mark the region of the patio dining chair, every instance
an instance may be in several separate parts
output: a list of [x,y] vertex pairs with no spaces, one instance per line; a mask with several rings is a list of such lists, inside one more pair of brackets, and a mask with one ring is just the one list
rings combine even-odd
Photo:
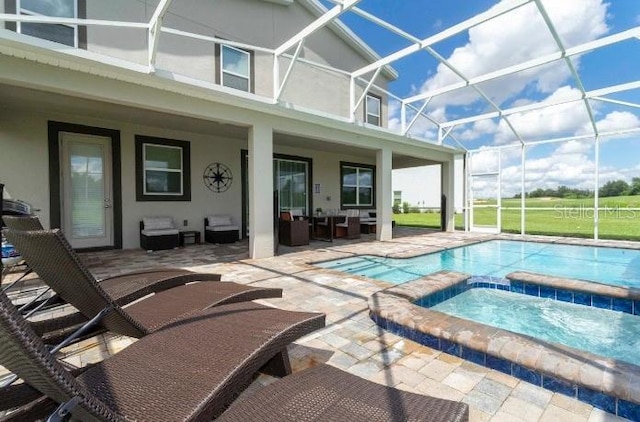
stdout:
[[[34,231],[9,231],[6,236],[21,252],[26,260],[43,281],[48,285],[64,300],[75,307],[86,321],[102,313],[106,314],[101,322],[103,327],[114,332],[134,337],[140,337],[157,330],[163,326],[184,318],[196,311],[218,305],[268,298],[281,297],[283,290],[276,288],[251,287],[230,282],[197,282],[178,286],[158,292],[141,300],[128,304],[124,310],[120,305],[120,301],[111,297],[108,290],[103,287],[84,266],[59,229]],[[38,332],[49,332],[56,319],[33,323]]]
[[345,237],[348,239],[355,239],[360,237],[360,225],[359,210],[355,209],[349,209],[340,217],[340,221],[336,222],[335,227],[335,235],[337,238],[341,237]]
[[280,213],[279,228],[279,239],[280,243],[289,246],[294,246],[309,245],[309,221],[302,216],[295,218],[292,212],[286,211]]
[[71,415],[74,420],[91,421],[123,421],[127,420],[148,421],[203,421],[215,418],[252,382],[254,374],[262,368],[269,368],[269,363],[298,338],[324,326],[324,314],[287,311],[252,303],[229,304],[192,314],[190,318],[173,324],[143,339],[77,375],[69,371],[55,356],[58,350],[49,351],[4,294],[0,293],[0,364],[26,383],[32,399],[38,393],[45,395],[7,415],[4,420],[19,421],[41,419],[54,410],[50,420],[59,421]]

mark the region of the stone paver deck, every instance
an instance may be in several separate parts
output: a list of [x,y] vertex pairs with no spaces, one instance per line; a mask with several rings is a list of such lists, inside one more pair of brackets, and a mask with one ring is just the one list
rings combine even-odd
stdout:
[[[616,421],[622,419],[565,396],[548,391],[502,373],[418,344],[383,330],[370,319],[367,301],[371,295],[390,286],[386,283],[311,266],[307,263],[367,253],[388,256],[410,256],[480,241],[494,236],[460,233],[442,233],[401,227],[394,229],[394,239],[389,242],[377,242],[372,235],[363,235],[359,241],[313,242],[307,247],[289,248],[281,247],[279,257],[256,260],[247,259],[247,241],[229,245],[195,245],[175,250],[150,253],[141,250],[113,251],[82,254],[83,259],[99,278],[150,266],[175,266],[195,270],[221,273],[223,280],[259,286],[279,287],[284,289],[283,298],[261,301],[267,304],[285,309],[324,312],[327,316],[326,327],[294,343],[289,351],[294,372],[317,362],[324,362],[364,378],[400,389],[469,403],[472,421]],[[134,339],[107,334],[100,337],[86,340],[66,350],[67,360],[77,366],[103,359],[129,345]],[[256,389],[273,380],[262,375],[248,390]]]

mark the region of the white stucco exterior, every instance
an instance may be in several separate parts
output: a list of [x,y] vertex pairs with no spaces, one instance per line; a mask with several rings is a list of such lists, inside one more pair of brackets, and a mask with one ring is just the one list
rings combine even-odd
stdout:
[[[90,28],[87,32],[87,50],[76,50],[0,29],[0,178],[14,198],[24,199],[35,207],[45,227],[59,226],[59,209],[53,209],[59,175],[50,171],[51,135],[48,128],[54,122],[115,131],[119,139],[120,154],[117,169],[122,182],[117,194],[121,199],[120,243],[115,247],[130,248],[139,247],[139,221],[146,216],[171,216],[180,227],[202,231],[206,215],[229,214],[239,226],[243,219],[243,199],[242,150],[249,150],[248,185],[250,255],[256,259],[274,254],[272,230],[273,154],[285,154],[313,161],[309,208],[340,209],[341,184],[340,167],[341,161],[376,166],[376,203],[379,225],[376,236],[381,240],[391,240],[391,171],[396,162],[452,163],[454,150],[409,139],[382,128],[374,128],[362,123],[365,111],[356,109],[356,121],[349,120],[349,78],[341,74],[297,62],[280,102],[273,102],[273,58],[255,52],[255,92],[247,94],[216,85],[214,48],[209,44],[174,44],[162,34],[155,75],[145,67],[146,37],[131,36],[130,30],[119,30],[117,37],[106,36],[107,28]],[[190,146],[191,199],[187,201],[146,201],[136,199],[135,135],[187,141]],[[289,32],[313,20],[312,12],[298,4],[285,6],[267,1],[217,1],[216,11],[227,15],[213,16],[210,25],[216,25],[215,36],[249,42],[269,34],[266,41],[276,46],[286,38]],[[306,43],[302,57],[351,69],[368,63],[364,53],[329,28],[324,28]],[[91,1],[86,14],[101,13],[101,19],[122,19],[125,10],[129,19],[147,19],[153,8],[149,3],[119,2],[121,9]],[[213,193],[203,184],[202,173],[211,162],[225,163],[234,175],[232,186],[225,192]],[[164,22],[196,31],[203,29],[194,23],[211,13],[207,2],[194,2],[179,15],[169,14]],[[287,58],[281,58],[281,79],[286,68]],[[453,192],[453,183],[446,177],[445,188]],[[382,107],[382,123],[386,122],[386,105]],[[250,24],[240,28],[234,19]],[[380,85],[389,77],[383,73]]]

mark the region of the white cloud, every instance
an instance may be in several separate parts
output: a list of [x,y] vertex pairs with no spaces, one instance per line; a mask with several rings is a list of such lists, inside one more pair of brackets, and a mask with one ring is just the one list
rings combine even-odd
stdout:
[[597,127],[600,132],[610,132],[612,131],[629,129],[640,128],[640,118],[634,114],[626,111],[622,112],[618,111],[614,111],[606,115],[605,118],[596,122]]
[[[594,190],[595,176],[595,145],[593,139],[567,141],[556,144],[544,157],[532,158],[533,151],[529,152],[525,164],[525,191],[529,192],[538,188],[550,188],[554,189],[561,185],[568,186],[572,188]],[[503,149],[502,156],[502,197],[511,197],[521,191],[521,183],[520,150],[516,148]],[[608,181],[621,179],[630,181],[632,177],[637,177],[640,169],[640,164],[621,167],[600,164],[600,186]],[[473,156],[473,171],[489,171],[497,167],[494,161],[498,155],[493,149]],[[496,193],[495,181],[485,180],[473,185],[479,188],[474,194],[475,198],[495,197]]]
[[[470,29],[468,42],[464,46],[456,48],[447,59],[456,68],[469,78],[557,51],[558,49],[534,4],[529,4]],[[601,0],[545,0],[544,5],[566,47],[593,40],[606,33],[608,29],[606,19],[608,5]],[[525,71],[518,74],[483,84],[483,89],[499,103],[518,94],[526,88],[543,93],[550,93],[557,89],[571,74],[563,61]],[[445,66],[440,64],[435,75],[424,82],[422,92],[430,91],[460,81],[460,78]],[[461,90],[458,96],[448,96],[447,103],[461,105],[471,104],[479,98],[477,94],[470,90]]]
[[[507,118],[519,134],[526,141],[532,141],[567,136],[593,134],[592,126],[585,106],[582,100],[511,115]],[[474,140],[486,135],[493,136],[494,144],[501,145],[513,143],[517,141],[516,137],[505,121],[500,121],[497,125],[491,118],[475,122],[472,126],[457,132],[462,140]],[[640,128],[640,117],[628,111],[614,111],[595,121],[600,132],[609,132],[613,131]],[[568,86],[562,86],[542,101],[559,102],[563,100],[581,98],[581,91]],[[594,103],[593,108],[597,117],[599,104]]]

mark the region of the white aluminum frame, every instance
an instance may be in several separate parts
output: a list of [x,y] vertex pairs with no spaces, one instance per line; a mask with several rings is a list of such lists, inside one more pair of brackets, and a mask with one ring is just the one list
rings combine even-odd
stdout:
[[[357,6],[362,0],[328,0],[336,6],[328,10],[315,0],[300,0],[310,2],[315,9],[323,11],[317,18],[277,47],[271,48],[247,44],[189,32],[163,26],[164,16],[172,5],[172,0],[160,0],[149,22],[136,22],[21,15],[19,7],[16,14],[0,14],[0,21],[16,22],[17,26],[22,22],[58,24],[76,26],[76,46],[79,25],[87,26],[122,27],[146,30],[148,37],[148,73],[156,73],[156,58],[162,32],[190,39],[223,44],[234,48],[270,54],[273,58],[273,94],[268,99],[252,93],[246,97],[278,105],[296,63],[301,63],[350,78],[350,87],[348,100],[349,120],[356,124],[361,124],[356,118],[356,111],[371,88],[400,103],[400,127],[398,131],[401,135],[443,145],[448,138],[462,151],[467,154],[466,187],[467,230],[472,211],[470,184],[470,154],[476,150],[471,150],[456,136],[455,128],[486,119],[498,119],[506,124],[518,142],[514,145],[484,147],[484,150],[521,147],[521,169],[522,197],[521,234],[526,233],[524,187],[526,170],[525,165],[528,146],[582,139],[594,139],[596,168],[594,183],[596,187],[594,237],[598,237],[598,204],[600,141],[606,137],[640,134],[640,128],[603,132],[598,130],[591,101],[596,101],[625,107],[640,108],[640,104],[607,97],[613,94],[640,89],[640,78],[634,81],[606,86],[590,91],[585,89],[578,71],[572,63],[571,58],[632,39],[640,39],[640,25],[604,37],[567,48],[563,43],[541,0],[516,0],[497,4],[488,10],[445,29],[423,40]],[[555,52],[473,77],[466,76],[435,50],[435,45],[487,21],[532,4],[537,10],[557,48]],[[323,28],[336,24],[369,54],[371,50],[337,19],[347,13],[351,13],[411,42],[409,46],[377,59],[358,69],[339,69],[329,65],[312,61],[301,57],[307,39]],[[579,92],[577,97],[535,103],[502,109],[481,90],[480,84],[556,62],[564,62]],[[460,78],[459,82],[402,98],[376,84],[384,68],[386,77],[395,73],[389,68],[394,62],[424,50]],[[532,140],[522,137],[508,118],[512,115],[577,102],[581,101],[589,118],[591,133],[585,135]],[[474,89],[493,111],[447,121],[437,121],[426,111],[434,98],[465,88]],[[419,118],[425,118],[437,128],[437,140],[425,139],[411,132]],[[210,84],[182,77],[163,70],[157,77],[174,77],[185,83],[190,83],[206,89],[218,89]],[[279,57],[287,57],[290,61],[282,81],[280,77]],[[293,2],[289,0],[274,0],[288,8]],[[361,94],[356,94],[356,85],[364,88]],[[416,113],[407,122],[407,112]],[[240,91],[233,94],[240,96],[246,95]],[[295,47],[294,54],[287,53]]]

